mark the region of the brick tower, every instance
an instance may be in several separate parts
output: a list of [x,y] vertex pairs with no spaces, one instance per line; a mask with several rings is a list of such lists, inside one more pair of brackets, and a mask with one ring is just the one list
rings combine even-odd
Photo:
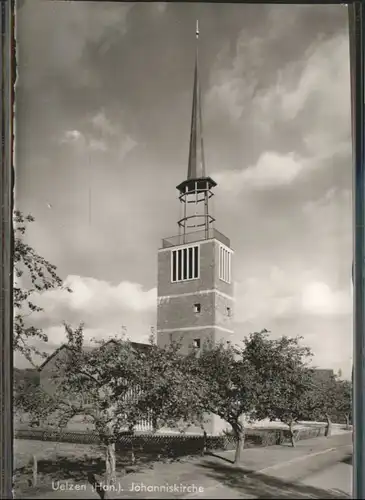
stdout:
[[233,332],[232,328],[234,308],[232,271],[233,251],[230,246],[230,240],[214,228],[215,219],[210,212],[210,202],[216,182],[206,174],[203,143],[201,97],[199,78],[198,51],[199,30],[197,25],[196,34],[197,38],[189,154],[187,178],[177,186],[179,199],[183,209],[183,216],[178,222],[178,235],[162,239],[162,246],[158,252],[158,299],[157,322],[157,343],[161,346],[176,340],[181,342],[183,351],[201,348],[208,339],[215,342],[221,339],[228,340]]

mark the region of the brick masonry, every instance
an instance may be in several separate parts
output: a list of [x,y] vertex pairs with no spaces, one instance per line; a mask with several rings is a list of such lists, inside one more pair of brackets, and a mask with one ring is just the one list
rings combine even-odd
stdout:
[[[200,250],[200,275],[198,279],[175,283],[171,282],[171,249],[158,251],[158,296],[157,317],[158,345],[165,345],[172,340],[178,339],[182,342],[184,350],[188,349],[191,345],[193,340],[199,338],[202,344],[206,339],[217,341],[217,334],[219,330],[219,338],[231,337],[229,333],[213,327],[219,327],[229,330],[233,329],[234,308],[233,293],[233,285],[219,279],[219,251],[220,245],[219,241],[213,239],[199,242]],[[198,313],[194,310],[194,304],[199,304],[201,309]],[[192,330],[187,330],[190,326]],[[160,330],[170,330],[165,332]]]
[[[202,346],[207,341],[231,340],[232,334],[225,330],[233,330],[234,311],[233,266],[233,254],[231,258],[231,283],[226,283],[219,278],[219,256],[220,242],[214,239],[199,242],[200,250],[200,274],[198,279],[173,283],[171,279],[171,267],[172,251],[178,247],[160,250],[158,254],[158,274],[157,341],[158,345],[163,346],[173,341],[181,341],[183,353],[187,353],[192,346],[195,339],[199,339]],[[209,434],[218,434],[227,428],[227,423],[222,421],[218,416],[208,415],[207,419],[206,430]],[[194,304],[200,304],[200,312],[195,312]],[[198,428],[190,427],[187,432],[197,432]]]

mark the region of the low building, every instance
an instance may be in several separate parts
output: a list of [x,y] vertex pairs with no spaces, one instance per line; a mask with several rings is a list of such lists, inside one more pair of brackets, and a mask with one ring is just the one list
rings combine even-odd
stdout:
[[[39,382],[42,389],[50,395],[54,394],[56,390],[57,380],[67,376],[66,368],[70,349],[68,345],[63,344],[48,357],[39,368]],[[72,418],[68,423],[67,428],[71,430],[90,430],[94,429],[94,425],[91,419],[81,414]],[[135,431],[148,431],[152,430],[152,421],[150,419],[139,422],[136,427]],[[132,342],[131,344],[134,349],[145,350],[149,349],[149,344]],[[91,403],[88,393],[84,394],[82,404],[86,406]],[[108,342],[104,345],[114,348],[117,346],[117,341],[113,339]],[[85,346],[83,351],[90,351],[96,347]],[[51,425],[55,419],[51,416],[46,424]],[[65,371],[61,370],[64,363]]]
[[334,370],[332,369],[318,369],[318,368],[314,370],[314,377],[317,382],[321,384],[329,382],[334,376]]

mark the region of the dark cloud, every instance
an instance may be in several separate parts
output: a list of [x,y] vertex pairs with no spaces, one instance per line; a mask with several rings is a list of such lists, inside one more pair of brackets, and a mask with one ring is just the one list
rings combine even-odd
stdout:
[[[17,27],[18,78],[16,92],[16,201],[19,208],[37,217],[27,237],[40,253],[56,264],[63,278],[74,274],[84,286],[75,297],[80,300],[98,288],[97,282],[109,282],[111,295],[119,297],[116,285],[127,281],[141,284],[140,301],[156,286],[156,254],[161,238],[175,233],[179,210],[175,187],[186,175],[195,46],[195,19],[200,19],[200,56],[207,169],[219,182],[215,204],[216,227],[230,237],[235,250],[238,308],[246,311],[261,303],[257,319],[240,318],[236,334],[253,327],[274,327],[280,333],[307,332],[321,363],[328,363],[324,349],[311,334],[322,330],[336,342],[343,338],[344,324],[327,315],[349,287],[347,268],[351,258],[351,184],[347,10],[341,6],[256,5],[252,4],[57,2],[30,0],[18,4]],[[90,329],[102,335],[101,322],[84,308],[78,307],[54,297],[53,318],[40,319],[58,340],[60,331],[53,319],[90,320]],[[105,332],[125,320],[133,329],[148,330],[154,313],[138,313],[138,317],[115,306]],[[323,307],[304,318],[300,304],[305,290],[315,290]],[[278,319],[289,304],[295,304],[296,319]],[[83,277],[95,278],[92,286]]]

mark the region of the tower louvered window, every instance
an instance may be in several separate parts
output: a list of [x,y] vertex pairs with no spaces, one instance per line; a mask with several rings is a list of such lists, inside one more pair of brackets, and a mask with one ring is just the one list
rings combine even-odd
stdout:
[[223,281],[228,282],[226,283],[231,283],[231,252],[226,248],[222,246],[220,246],[219,253],[219,278]]
[[171,281],[176,282],[190,280],[199,278],[199,245],[172,250],[171,263]]

